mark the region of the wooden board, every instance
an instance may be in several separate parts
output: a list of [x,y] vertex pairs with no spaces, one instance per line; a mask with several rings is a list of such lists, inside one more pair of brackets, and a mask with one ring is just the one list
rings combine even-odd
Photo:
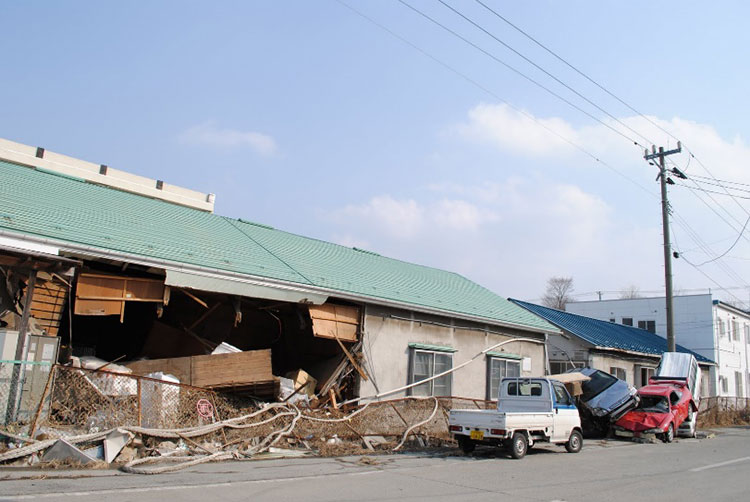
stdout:
[[213,388],[232,387],[244,386],[256,382],[262,382],[274,380],[271,368],[271,349],[261,350],[245,351],[237,353],[197,356],[192,357],[192,385],[199,387]]
[[53,336],[57,335],[67,295],[67,286],[58,283],[52,280],[38,282],[33,294],[31,306],[31,316],[36,319],[39,326],[44,329],[47,334]]
[[135,361],[124,364],[136,374],[142,376],[149,373],[161,371],[165,373],[172,374],[179,379],[181,383],[194,386],[214,389],[237,388],[251,388],[275,382],[271,367],[271,349],[266,349],[227,354],[206,355],[187,357]]
[[356,307],[337,305],[328,303],[321,305],[309,305],[309,312],[312,323],[313,335],[317,337],[335,339],[338,337],[341,341],[352,342],[357,341],[357,336],[359,325],[359,309]]
[[152,373],[161,372],[175,376],[181,383],[191,385],[191,357],[183,357],[181,358],[171,358],[135,361],[123,364],[127,367],[132,370],[135,375],[143,376]]

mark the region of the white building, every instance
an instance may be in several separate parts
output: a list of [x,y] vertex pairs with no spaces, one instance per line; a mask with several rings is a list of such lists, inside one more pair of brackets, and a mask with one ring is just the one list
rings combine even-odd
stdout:
[[[711,395],[735,397],[750,397],[750,313],[736,308],[713,298],[711,294],[674,296],[674,320],[675,336],[677,343],[716,362],[717,366],[711,374],[712,385],[709,391]],[[664,297],[575,302],[567,303],[566,311],[615,323],[643,328],[666,337],[666,302]]]

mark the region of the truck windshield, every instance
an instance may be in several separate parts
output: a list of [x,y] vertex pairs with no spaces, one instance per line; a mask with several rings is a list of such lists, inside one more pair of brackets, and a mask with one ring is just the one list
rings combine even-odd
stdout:
[[588,401],[602,392],[617,382],[617,379],[611,375],[598,370],[589,375],[591,380],[583,383],[583,393],[581,397],[583,401]]

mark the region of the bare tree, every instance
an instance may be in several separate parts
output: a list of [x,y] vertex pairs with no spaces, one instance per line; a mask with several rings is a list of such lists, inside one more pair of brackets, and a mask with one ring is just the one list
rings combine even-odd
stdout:
[[574,290],[572,277],[553,277],[548,279],[545,293],[542,299],[542,305],[564,311],[566,303],[572,301],[571,294]]
[[631,299],[640,298],[641,296],[639,287],[633,284],[631,284],[622,290],[620,294],[620,299]]

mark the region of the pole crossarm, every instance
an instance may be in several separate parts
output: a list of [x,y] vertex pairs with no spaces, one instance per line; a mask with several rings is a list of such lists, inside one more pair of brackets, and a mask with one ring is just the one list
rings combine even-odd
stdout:
[[655,151],[651,153],[645,152],[644,159],[648,160],[652,160],[657,158],[661,158],[663,156],[668,156],[674,154],[681,153],[682,151],[681,144],[682,143],[678,142],[678,148],[666,151]]

